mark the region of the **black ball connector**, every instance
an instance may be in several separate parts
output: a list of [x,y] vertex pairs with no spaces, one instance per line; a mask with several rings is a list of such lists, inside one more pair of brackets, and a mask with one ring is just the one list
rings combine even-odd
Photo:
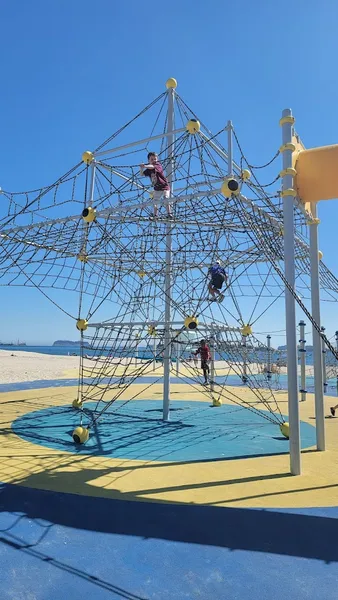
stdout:
[[239,186],[238,181],[234,179],[230,179],[228,182],[228,187],[231,192],[236,192],[238,190]]

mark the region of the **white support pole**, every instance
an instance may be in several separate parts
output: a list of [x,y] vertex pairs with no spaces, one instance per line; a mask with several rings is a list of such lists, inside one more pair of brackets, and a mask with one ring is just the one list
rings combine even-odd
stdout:
[[95,184],[96,168],[95,162],[92,162],[91,165],[91,180],[90,185],[89,202],[89,206],[92,206],[94,199]]
[[248,380],[247,373],[247,336],[246,336],[242,334],[241,341],[241,343],[243,347],[243,365],[242,382],[246,384]]
[[215,339],[213,335],[210,339],[210,352],[211,356],[210,367],[210,386],[212,394],[214,392],[215,378]]
[[[299,475],[301,471],[300,432],[299,411],[298,394],[296,324],[295,301],[293,293],[285,285],[286,329],[287,354],[288,392],[288,401],[290,436],[290,468],[292,474]],[[282,153],[283,159],[283,170],[285,174],[282,178],[283,210],[284,224],[284,240],[285,274],[286,280],[293,291],[295,286],[295,250],[294,227],[294,196],[292,192],[287,190],[293,190],[293,178],[291,174],[285,173],[286,169],[292,168],[292,149],[287,149]],[[281,123],[282,129],[282,140],[283,146],[292,142],[293,124],[294,120],[290,109],[284,109],[282,115]]]
[[[95,184],[96,170],[95,162],[92,162],[90,166],[90,176],[89,195],[88,200],[86,196],[84,199],[84,208],[86,208],[93,205],[94,199]],[[84,227],[83,231],[82,242],[81,246],[80,255],[86,255],[87,242],[88,234],[88,227]],[[82,276],[85,274],[83,272]]]
[[[168,220],[166,226],[165,247],[166,245],[165,258],[165,316],[164,339],[164,349],[163,364],[164,374],[163,397],[163,421],[169,421],[170,417],[170,361],[171,339],[171,284],[172,240],[172,223]],[[170,88],[167,93],[168,97],[167,130],[168,134],[167,139],[167,156],[168,160],[167,169],[167,177],[170,187],[170,197],[173,193],[172,174],[173,169],[174,119],[174,89]]]
[[[315,403],[316,433],[317,450],[321,451],[325,451],[325,425],[323,383],[322,354],[321,337],[316,329],[312,326],[313,340],[313,357],[314,371]],[[320,326],[320,295],[319,272],[318,228],[319,221],[317,217],[317,209],[316,204],[311,204],[311,211],[314,218],[310,223],[310,261],[311,283],[311,298],[312,316],[318,326]]]
[[157,370],[156,369],[156,338],[154,335],[153,348],[153,371]]
[[[335,333],[336,349],[338,353],[338,331],[336,331]],[[337,371],[336,381],[337,397],[338,395],[338,373]]]
[[228,176],[232,175],[233,173],[233,152],[232,135],[233,127],[232,122],[230,119],[227,124],[228,144],[228,158],[227,156],[228,164]]
[[[158,321],[151,320],[147,321],[133,322],[109,321],[104,321],[96,323],[88,323],[88,327],[91,327],[96,329],[101,327],[114,329],[115,328],[119,330],[122,328],[128,328],[131,326],[145,327],[146,326],[153,326],[161,328],[164,328],[165,324],[165,321]],[[239,332],[242,330],[238,327],[233,327],[218,325],[216,330],[219,332]],[[211,325],[200,323],[197,329],[201,330],[208,331]],[[183,327],[183,320],[181,321],[176,321],[171,323],[172,326]]]
[[[137,366],[138,362],[139,351],[138,340],[138,334],[136,334],[137,342],[136,341],[135,356],[135,366]],[[132,331],[131,334],[132,336]]]
[[168,128],[167,132],[163,133],[147,138],[133,142],[117,147],[93,153],[95,158],[101,156],[117,152],[118,151],[124,150],[131,147],[139,145],[143,147],[151,142],[162,139],[167,137],[169,139],[170,136],[175,134],[180,133],[186,132],[186,128],[184,127],[174,131]]
[[271,364],[271,335],[267,335],[267,377],[268,381],[270,381],[272,377]]
[[180,359],[180,345],[177,341],[176,344],[176,372],[177,376],[179,375]]
[[[323,385],[323,392],[326,393],[328,385],[327,381],[326,366],[326,347],[325,343],[323,339],[321,339],[322,351],[322,357]],[[321,329],[322,332],[325,333],[325,327],[322,326]]]
[[301,397],[301,401],[305,401],[307,392],[306,387],[306,351],[305,328],[305,322],[301,320],[299,323],[300,332],[299,347],[300,366],[301,374],[300,391]]

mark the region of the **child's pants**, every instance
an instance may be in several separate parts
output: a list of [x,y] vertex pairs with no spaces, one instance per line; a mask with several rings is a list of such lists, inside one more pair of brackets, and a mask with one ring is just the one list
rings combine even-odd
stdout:
[[167,208],[167,212],[170,216],[171,215],[172,209],[172,204],[168,201],[170,197],[170,190],[154,190],[153,194],[154,206],[154,212],[155,216],[157,215],[158,211],[158,209],[157,202],[161,200],[162,196],[165,200],[167,200],[166,204]]

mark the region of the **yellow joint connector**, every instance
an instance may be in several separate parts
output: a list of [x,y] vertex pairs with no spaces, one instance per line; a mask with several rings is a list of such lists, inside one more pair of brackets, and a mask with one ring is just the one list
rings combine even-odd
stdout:
[[287,143],[283,145],[282,145],[279,150],[281,154],[282,153],[286,151],[289,150],[293,152],[296,150],[296,146],[292,143]]
[[280,127],[281,126],[287,123],[294,124],[295,122],[295,118],[292,116],[286,116],[282,118],[281,118],[279,122]]
[[318,218],[314,218],[311,220],[307,221],[307,223],[309,226],[312,225],[319,225],[320,223],[320,219]]
[[281,197],[285,197],[290,196],[296,197],[297,195],[297,191],[295,189],[289,188],[287,189],[282,191],[281,193]]
[[298,174],[297,173],[296,169],[295,169],[291,167],[284,169],[279,173],[280,177],[285,177],[283,176],[289,175],[293,177],[294,177]]

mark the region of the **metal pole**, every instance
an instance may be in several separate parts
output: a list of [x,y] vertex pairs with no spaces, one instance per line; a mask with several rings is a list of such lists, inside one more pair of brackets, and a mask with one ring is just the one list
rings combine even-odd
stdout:
[[[297,475],[301,473],[299,406],[298,400],[297,361],[296,325],[295,304],[295,298],[286,285],[285,290],[286,324],[287,358],[288,388],[288,401],[290,436],[290,468],[292,474]],[[285,171],[292,168],[292,149],[287,149],[282,153],[283,159],[283,168],[284,174],[282,178],[283,211],[284,223],[284,240],[285,276],[288,283],[293,290],[295,286],[295,254],[294,231],[294,196],[292,192],[287,190],[293,190],[293,176]],[[281,123],[282,129],[282,140],[283,146],[292,142],[293,126],[294,120],[290,109],[284,109],[282,115]]]
[[92,206],[94,198],[95,184],[96,167],[95,162],[92,162],[91,165],[91,178],[90,185],[89,202],[89,206]]
[[271,364],[271,336],[269,335],[267,335],[267,379],[270,381],[272,377]]
[[180,133],[186,132],[186,128],[184,127],[175,131],[171,130],[154,136],[133,142],[117,147],[98,152],[94,152],[95,158],[101,156],[102,156],[129,148],[135,146],[140,145],[144,147],[144,145],[148,144],[153,141],[165,138],[169,138],[170,135]]
[[247,383],[248,379],[247,374],[247,337],[242,334],[242,337],[241,342],[243,346],[243,368],[242,381],[243,383]]
[[[322,354],[321,337],[316,329],[312,326],[313,342],[314,385],[315,387],[315,406],[316,432],[317,450],[321,451],[325,451],[325,425],[323,383]],[[320,325],[320,298],[318,242],[318,227],[319,221],[317,217],[317,209],[316,204],[311,204],[311,211],[314,218],[310,223],[310,261],[311,283],[311,300],[312,316],[319,327]]]
[[210,352],[211,356],[210,367],[210,384],[211,392],[214,392],[215,374],[215,338],[211,336],[210,341]]
[[[171,335],[170,327],[171,313],[171,273],[172,251],[172,223],[168,220],[166,226],[166,232],[165,243],[166,247],[165,258],[165,314],[164,341],[164,353],[163,360],[164,374],[163,397],[163,421],[168,421],[170,417],[169,413],[170,407],[170,357]],[[173,165],[174,123],[174,89],[170,88],[167,93],[168,97],[167,131],[169,135],[167,137],[167,156],[168,160],[167,169],[167,177],[170,187],[170,195],[172,196],[173,191],[172,178]]]
[[157,370],[156,369],[156,338],[154,335],[153,350],[153,371]]
[[179,371],[180,357],[180,345],[177,341],[176,344],[176,374],[179,375]]
[[[328,385],[327,381],[326,366],[326,347],[325,343],[323,339],[321,339],[322,349],[322,360],[323,380],[323,392],[326,393]],[[322,326],[321,329],[322,332],[325,333],[325,327]]]
[[[165,326],[165,321],[160,321],[148,320],[150,321],[130,322],[124,322],[122,323],[117,321],[111,322],[105,321],[97,323],[88,323],[88,327],[100,328],[104,325],[105,328],[115,328],[119,330],[123,327],[137,326],[141,327],[150,326],[160,327],[161,328]],[[237,327],[231,327],[221,325],[217,326],[217,332],[239,332],[242,330]],[[204,330],[208,331],[210,329],[210,325],[202,323],[198,325],[198,330]],[[170,324],[173,326],[178,326],[182,327],[183,323],[183,319],[182,321],[175,321]]]
[[228,142],[228,155],[227,159],[228,163],[228,176],[232,175],[233,171],[233,154],[232,133],[233,127],[232,122],[230,119],[227,124]]
[[[136,339],[137,339],[136,343],[135,354],[135,366],[137,366],[138,360],[139,347],[138,344],[138,334],[136,334]],[[132,336],[132,331],[131,334]]]
[[300,362],[301,372],[301,386],[300,384],[301,401],[305,401],[307,392],[306,387],[306,351],[305,328],[305,322],[301,320],[299,323],[300,330],[299,349]]
[[[338,331],[335,332],[336,348],[338,352]],[[337,397],[338,395],[338,373],[337,371],[336,381]]]
[[[90,166],[90,177],[89,194],[88,201],[86,196],[84,199],[84,209],[88,206],[92,206],[94,199],[95,183],[96,169],[95,162],[92,162]],[[88,227],[84,227],[83,232],[81,248],[80,255],[86,255],[86,250],[88,235]]]

